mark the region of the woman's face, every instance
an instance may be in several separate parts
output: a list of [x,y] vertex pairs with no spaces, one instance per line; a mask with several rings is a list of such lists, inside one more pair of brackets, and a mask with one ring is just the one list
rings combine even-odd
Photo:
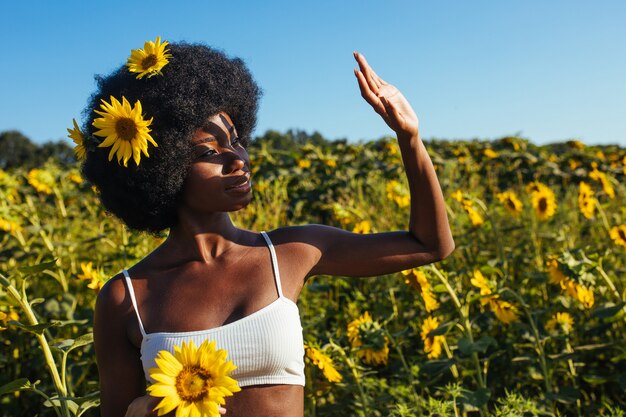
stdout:
[[193,211],[201,213],[214,212],[227,212],[239,210],[247,205],[251,200],[250,160],[245,148],[240,144],[236,129],[228,114],[221,112],[216,115],[209,117],[204,126],[197,130],[192,137],[192,150],[193,160],[191,168],[185,180],[183,188],[183,204]]

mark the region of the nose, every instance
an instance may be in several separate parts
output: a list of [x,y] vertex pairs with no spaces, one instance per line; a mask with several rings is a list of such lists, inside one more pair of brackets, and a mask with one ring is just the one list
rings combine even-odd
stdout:
[[228,158],[225,162],[223,166],[224,174],[227,174],[235,172],[239,170],[243,170],[245,166],[245,161],[235,152],[228,152]]

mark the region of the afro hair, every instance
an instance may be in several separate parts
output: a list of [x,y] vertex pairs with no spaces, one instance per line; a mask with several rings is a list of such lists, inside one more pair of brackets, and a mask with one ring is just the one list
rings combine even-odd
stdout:
[[83,176],[98,189],[100,199],[105,209],[125,223],[129,229],[148,232],[155,235],[177,224],[177,208],[181,197],[183,184],[192,163],[191,139],[194,132],[205,124],[207,119],[223,110],[232,118],[243,145],[247,146],[256,122],[257,107],[261,92],[243,61],[238,58],[229,58],[222,52],[201,44],[174,43],[169,45],[171,55],[170,62],[161,71],[162,75],[139,79],[124,65],[106,76],[96,76],[97,90],[91,97],[84,111],[85,124],[82,131],[86,133],[85,137],[92,137],[96,129],[92,124],[97,115],[93,110],[98,109],[102,99],[108,101],[111,96],[121,100],[124,96],[131,104],[140,99],[145,118],[152,118],[151,135],[159,147],[149,147],[150,158],[143,157],[139,166],[129,162],[128,167],[120,166],[115,159],[108,161],[109,148],[96,147],[89,151],[81,168]]

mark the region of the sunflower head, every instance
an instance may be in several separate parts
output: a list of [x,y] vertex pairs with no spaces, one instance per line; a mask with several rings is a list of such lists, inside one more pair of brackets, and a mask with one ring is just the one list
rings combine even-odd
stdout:
[[521,213],[523,206],[522,202],[518,198],[516,194],[512,191],[507,191],[497,194],[496,196],[498,199],[511,214],[515,216]]
[[517,307],[506,301],[502,300],[497,297],[494,297],[489,300],[489,305],[498,320],[505,324],[509,324],[519,319],[519,315]]
[[143,49],[136,49],[132,50],[131,55],[128,59],[128,63],[126,64],[130,72],[139,74],[135,78],[140,79],[146,76],[149,78],[158,74],[161,75],[161,69],[169,63],[169,59],[173,56],[167,52],[170,50],[166,48],[168,44],[167,40],[161,43],[160,37],[157,37],[155,42],[151,41],[145,41]]
[[365,312],[363,315],[349,323],[348,328],[348,337],[351,343],[352,347],[357,349],[357,356],[363,359],[366,363],[373,364],[387,364],[389,349],[389,340],[385,335],[381,325],[377,322],[372,320],[369,312]]
[[366,234],[370,233],[371,229],[371,225],[367,220],[363,220],[356,224],[352,231],[353,233]]
[[150,368],[150,376],[157,382],[146,389],[151,396],[163,398],[155,409],[159,416],[166,414],[177,408],[176,415],[180,417],[199,416],[219,417],[218,405],[225,404],[225,397],[230,396],[241,390],[235,380],[228,376],[237,367],[230,361],[226,361],[227,353],[224,349],[216,350],[216,342],[205,340],[197,349],[192,340],[188,344],[183,342],[182,346],[174,346],[174,354],[164,350],[160,351],[156,359],[157,368]]
[[34,168],[28,172],[27,177],[28,183],[40,193],[47,194],[52,194],[55,181],[53,174],[48,171],[43,169]]
[[545,325],[546,329],[552,332],[556,331],[558,327],[564,334],[569,334],[573,328],[574,321],[570,314],[566,312],[557,312]]
[[322,351],[314,346],[305,343],[304,348],[305,346],[306,357],[316,366],[321,370],[326,378],[330,382],[341,382],[343,378],[342,378],[341,374],[337,371],[333,363],[332,358]]
[[626,225],[619,225],[612,227],[609,232],[611,238],[614,242],[617,245],[622,246],[625,250],[626,248]]
[[80,160],[85,159],[86,151],[84,143],[84,137],[75,119],[73,119],[73,129],[67,128],[69,138],[72,139],[76,146],[75,146],[74,150],[76,157]]
[[101,110],[93,110],[102,117],[94,119],[92,124],[97,130],[94,135],[106,138],[97,147],[111,147],[108,160],[112,159],[113,155],[117,155],[118,165],[122,160],[125,168],[128,161],[132,156],[136,164],[139,165],[142,153],[148,158],[148,141],[154,146],[158,146],[150,134],[150,126],[153,119],[145,120],[142,115],[142,106],[138,99],[132,108],[126,97],[122,96],[122,104],[115,97],[111,96],[109,104],[105,100],[101,100]]
[[441,355],[442,351],[442,345],[445,340],[445,336],[439,335],[432,335],[431,332],[435,330],[439,327],[439,322],[437,318],[429,316],[424,321],[421,327],[421,337],[424,344],[424,351],[429,359],[436,359]]
[[540,184],[536,184],[535,191],[532,191],[531,200],[532,205],[538,218],[542,220],[546,220],[550,218],[555,214],[557,206],[556,198],[552,190],[547,186]]

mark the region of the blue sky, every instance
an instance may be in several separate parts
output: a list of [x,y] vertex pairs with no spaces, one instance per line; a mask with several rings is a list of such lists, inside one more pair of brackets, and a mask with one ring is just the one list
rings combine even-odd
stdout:
[[131,50],[160,35],[165,41],[201,41],[244,59],[264,92],[256,133],[293,128],[319,132],[327,138],[375,139],[392,133],[360,97],[353,71],[353,49],[361,51],[381,77],[400,88],[416,110],[423,138],[468,139],[493,139],[508,135],[519,135],[539,144],[577,138],[588,144],[626,143],[626,1],[526,1],[522,2],[470,1],[270,1],[159,1],[55,2],[45,1],[1,2],[0,7],[0,34],[4,40],[0,69],[0,131],[18,129],[37,143],[64,138],[73,118],[79,118],[94,85],[93,74],[108,72],[124,63]]

